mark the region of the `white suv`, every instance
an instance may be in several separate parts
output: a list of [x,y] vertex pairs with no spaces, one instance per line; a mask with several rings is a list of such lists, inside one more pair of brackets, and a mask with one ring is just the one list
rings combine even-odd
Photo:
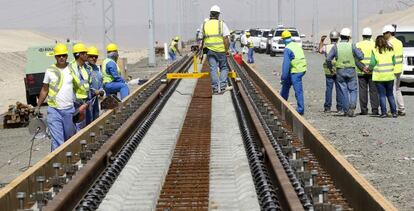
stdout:
[[283,39],[281,37],[282,32],[285,30],[289,30],[291,32],[293,41],[297,42],[301,46],[302,46],[302,42],[298,32],[295,28],[288,27],[290,28],[284,27],[280,27],[282,28],[277,28],[274,33],[271,44],[271,50],[270,54],[271,56],[275,56],[278,53],[283,53],[285,46]]
[[414,26],[410,27],[398,26],[396,30],[395,37],[400,40],[403,44],[403,71],[401,77],[401,86],[405,86],[414,87]]

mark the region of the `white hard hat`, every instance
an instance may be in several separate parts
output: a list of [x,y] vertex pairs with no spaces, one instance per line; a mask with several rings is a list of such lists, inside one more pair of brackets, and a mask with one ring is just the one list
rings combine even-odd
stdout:
[[198,31],[200,31],[199,27],[197,30]]
[[343,28],[340,33],[341,36],[346,36],[350,37],[351,35],[351,30],[348,28]]
[[213,5],[210,10],[210,12],[216,12],[220,13],[220,7],[216,5]]
[[363,28],[362,35],[365,36],[372,36],[372,32],[371,28],[367,27],[365,28]]
[[206,22],[210,19],[208,18],[206,18],[205,17],[204,22]]
[[391,25],[387,25],[383,27],[383,29],[382,33],[391,32],[395,32],[395,28]]

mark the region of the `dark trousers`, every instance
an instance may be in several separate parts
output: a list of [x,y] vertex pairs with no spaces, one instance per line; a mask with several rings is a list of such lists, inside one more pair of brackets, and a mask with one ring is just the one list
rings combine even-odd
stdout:
[[381,114],[387,114],[386,102],[387,100],[387,98],[390,105],[390,109],[392,114],[397,114],[396,106],[393,91],[394,82],[393,80],[391,81],[379,82],[375,82],[379,95],[381,108]]
[[368,95],[369,93],[369,97],[371,108],[372,113],[378,113],[379,103],[379,98],[376,86],[372,80],[372,75],[364,74],[366,75],[358,76],[359,92],[359,98],[361,113],[368,113],[368,106],[367,108],[368,100]]

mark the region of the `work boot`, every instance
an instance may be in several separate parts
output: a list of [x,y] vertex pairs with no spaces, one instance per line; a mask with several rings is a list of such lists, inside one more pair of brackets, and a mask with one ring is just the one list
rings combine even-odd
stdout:
[[368,115],[368,112],[366,111],[361,111],[361,112],[357,114],[359,115]]
[[337,115],[340,116],[345,116],[345,112],[343,111],[337,111]]
[[398,111],[398,116],[405,116],[406,114],[406,113],[402,111]]
[[376,116],[380,115],[378,110],[374,110],[376,111],[372,111],[372,115]]
[[349,117],[355,117],[356,115],[355,114],[355,110],[353,109],[349,109],[348,113],[347,113]]
[[393,118],[397,118],[398,117],[397,113],[393,113],[392,116]]
[[227,91],[231,91],[233,88],[233,86],[227,86],[223,89],[221,89],[221,93],[223,93]]
[[331,111],[331,109],[329,108],[324,108],[324,113],[330,113]]

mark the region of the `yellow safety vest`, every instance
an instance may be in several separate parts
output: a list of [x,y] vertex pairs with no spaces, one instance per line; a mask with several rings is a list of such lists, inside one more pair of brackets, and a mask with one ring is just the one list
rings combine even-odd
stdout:
[[[84,100],[88,98],[89,87],[90,79],[89,75],[85,67],[85,66],[80,67],[80,71],[79,73],[78,67],[76,60],[73,60],[68,66],[72,76],[73,76],[74,87],[75,91],[76,99],[80,99]],[[75,73],[75,71],[78,71],[78,72],[83,79],[82,81]]]
[[253,42],[251,37],[247,38],[247,47],[249,48],[253,48],[254,46]]
[[401,41],[394,37],[391,37],[389,40],[389,41],[391,44],[395,53],[395,60],[394,73],[397,74],[401,73],[402,72],[403,62],[403,45]]
[[291,42],[285,47],[292,51],[294,55],[294,59],[291,62],[291,68],[290,72],[293,73],[298,73],[305,72],[307,68],[307,65],[303,49],[295,42]]
[[340,42],[336,44],[337,48],[337,58],[336,63],[335,65],[336,69],[353,68],[355,68],[355,60],[353,55],[352,44],[347,42]]
[[[327,68],[326,59],[323,64],[323,68],[325,73],[325,75],[333,75],[330,71],[328,67]],[[325,46],[325,51],[326,55],[329,54],[330,50],[333,48],[334,44],[329,44]],[[336,61],[337,60],[333,59],[332,62],[333,67],[335,67]]]
[[171,42],[169,47],[172,52],[176,53],[177,51],[177,50],[175,46],[177,43],[175,40],[171,40],[173,41]]
[[[107,58],[103,61],[102,66],[102,70],[103,84],[110,83],[114,80],[114,77],[110,74],[107,73],[106,67],[109,62],[113,62],[116,63],[115,61],[109,58]],[[121,71],[117,63],[116,65],[118,74],[119,74],[120,77],[121,75]]]
[[220,52],[224,53],[225,51],[224,39],[223,34],[223,21],[219,20],[212,19],[207,21],[203,24],[204,44],[204,46],[211,50],[216,52]]
[[375,81],[391,81],[395,79],[394,68],[393,57],[395,56],[394,51],[389,51],[387,50],[381,54],[379,52],[377,48],[376,47],[373,51],[374,56],[377,63],[374,68],[372,75],[372,80]]
[[56,97],[62,86],[63,82],[63,74],[62,74],[60,69],[54,64],[47,69],[47,71],[49,71],[57,76],[57,78],[56,82],[51,82],[49,83],[48,100],[47,102],[50,107],[57,108],[58,106],[56,101]]
[[[364,55],[364,59],[360,61],[366,66],[369,66],[372,52],[375,47],[375,42],[371,40],[365,40],[358,42],[356,45],[357,48],[361,49],[361,50]],[[366,74],[366,73],[361,70],[358,67],[357,70],[358,75],[362,75]],[[368,73],[368,74],[372,74],[370,73],[372,72]]]

